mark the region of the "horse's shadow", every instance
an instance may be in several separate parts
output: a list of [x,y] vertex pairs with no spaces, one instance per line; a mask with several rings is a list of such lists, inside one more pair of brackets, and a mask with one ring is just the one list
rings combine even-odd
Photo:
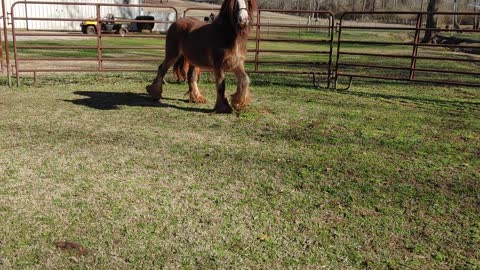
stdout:
[[163,103],[163,101],[179,101],[188,104],[186,100],[181,99],[163,98],[162,102],[154,101],[151,97],[146,94],[134,93],[130,93],[94,91],[76,91],[74,94],[86,97],[84,98],[69,100],[63,100],[76,105],[80,105],[99,110],[112,110],[119,109],[120,106],[145,107],[173,108],[176,109],[191,112],[206,113],[210,113],[214,110],[205,108],[191,107],[184,107],[172,104]]

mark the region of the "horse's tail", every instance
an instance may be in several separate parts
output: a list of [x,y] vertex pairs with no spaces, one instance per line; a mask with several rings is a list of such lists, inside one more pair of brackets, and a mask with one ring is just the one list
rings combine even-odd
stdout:
[[187,80],[187,73],[189,68],[189,64],[185,57],[184,56],[180,56],[178,60],[175,63],[173,67],[173,71],[175,76],[178,83],[183,82]]

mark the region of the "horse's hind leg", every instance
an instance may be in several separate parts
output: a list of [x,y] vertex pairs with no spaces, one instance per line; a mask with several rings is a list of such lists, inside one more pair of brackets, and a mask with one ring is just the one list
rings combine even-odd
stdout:
[[214,108],[215,112],[220,113],[230,113],[232,112],[232,108],[230,106],[228,101],[225,97],[225,76],[223,70],[219,69],[215,71],[216,80],[217,94],[217,98],[216,103]]
[[234,70],[235,75],[237,79],[237,91],[232,96],[232,105],[235,110],[240,110],[246,107],[249,103],[250,99],[250,95],[249,86],[250,80],[244,69],[243,65]]
[[185,59],[182,57],[180,57],[175,63],[173,66],[173,71],[176,78],[178,84],[179,83],[184,82],[186,79],[186,73],[184,73],[184,71]]
[[167,56],[163,63],[158,67],[157,77],[155,79],[152,84],[146,87],[147,92],[148,92],[153,99],[158,100],[162,98],[163,87],[165,74],[166,74],[170,67],[174,64],[178,57],[179,56],[171,56],[169,57]]
[[198,73],[196,67],[190,64],[189,67],[188,74],[189,92],[188,90],[189,97],[189,101],[195,103],[206,103],[207,101],[202,95],[199,89],[197,84],[198,80]]

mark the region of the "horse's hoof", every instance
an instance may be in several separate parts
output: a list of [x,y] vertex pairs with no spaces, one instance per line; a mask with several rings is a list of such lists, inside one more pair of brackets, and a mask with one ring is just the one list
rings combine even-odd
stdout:
[[248,104],[242,103],[238,104],[232,103],[232,106],[235,111],[240,111],[244,109],[248,106]]
[[214,109],[216,113],[221,114],[229,114],[233,112],[233,109],[229,107],[225,108],[216,108]]
[[162,97],[162,88],[160,84],[160,86],[153,84],[146,87],[146,89],[147,93],[152,97],[152,99],[157,101],[161,99]]
[[192,103],[200,104],[204,104],[207,103],[207,99],[201,95],[197,96],[190,96],[189,101]]
[[227,114],[232,113],[233,111],[232,106],[231,108],[227,101],[225,99],[225,102],[221,103],[215,105],[214,110],[216,113]]
[[233,109],[237,111],[239,111],[246,108],[248,106],[249,102],[249,97],[247,96],[233,95],[232,97],[232,101],[231,101]]

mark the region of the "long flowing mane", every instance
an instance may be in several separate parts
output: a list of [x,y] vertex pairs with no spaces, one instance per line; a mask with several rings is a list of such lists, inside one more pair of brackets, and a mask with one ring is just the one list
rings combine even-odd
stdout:
[[236,17],[235,15],[236,9],[235,5],[236,1],[234,0],[225,0],[222,4],[219,13],[215,19],[213,23],[221,24],[225,25],[229,25],[235,34],[239,34],[243,36],[248,33],[251,28],[254,11],[257,7],[256,0],[246,0],[248,8],[248,12],[250,19],[250,24],[247,28],[241,29],[237,28],[235,23]]

